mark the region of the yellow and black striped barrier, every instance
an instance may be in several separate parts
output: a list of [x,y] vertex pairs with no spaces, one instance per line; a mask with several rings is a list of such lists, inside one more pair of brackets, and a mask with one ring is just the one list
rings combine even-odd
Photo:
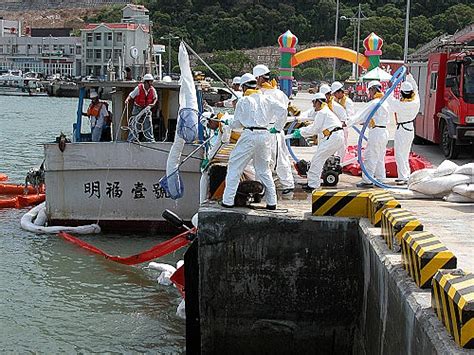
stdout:
[[383,190],[371,192],[369,198],[369,204],[368,209],[370,222],[376,227],[380,227],[381,221],[382,211],[387,208],[399,208],[401,207],[400,203],[396,200],[390,192]]
[[457,260],[453,253],[434,235],[425,231],[411,231],[404,234],[401,241],[402,255],[402,262],[405,269],[420,288],[430,288],[432,279],[436,272],[440,269],[455,269],[457,265]]
[[438,317],[445,326],[448,332],[453,336],[456,343],[463,348],[474,349],[474,274],[465,272],[460,269],[454,270],[441,270],[437,272],[433,279],[432,288],[432,307],[435,311]]
[[409,231],[423,231],[423,224],[407,210],[400,208],[387,208],[382,211],[381,226],[381,233],[387,244],[390,249],[397,252],[400,251],[402,235]]
[[340,191],[334,190],[317,190],[312,193],[312,214],[315,216],[327,216],[350,217],[368,217],[368,205],[367,201],[369,196],[369,192],[357,190]]

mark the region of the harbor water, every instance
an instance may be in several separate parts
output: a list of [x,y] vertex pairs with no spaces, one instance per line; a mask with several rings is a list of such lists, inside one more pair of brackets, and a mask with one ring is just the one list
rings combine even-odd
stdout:
[[[176,308],[180,301],[179,292],[173,287],[160,286],[156,281],[158,274],[144,268],[145,265],[127,266],[114,263],[85,251],[53,235],[36,235],[20,229],[20,217],[28,210],[0,209],[0,353],[86,353],[97,352],[120,353],[153,353],[168,354],[183,353],[185,344],[185,321],[176,317]],[[43,158],[42,142],[53,142],[62,131],[70,138],[76,115],[76,100],[72,99],[41,97],[4,97],[0,98],[0,173],[8,174],[11,182],[22,183],[27,172],[32,167],[39,167]],[[134,254],[164,240],[165,236],[145,234],[102,234],[80,238],[110,253],[124,256]],[[174,263],[183,256],[181,252],[163,259],[164,262]]]

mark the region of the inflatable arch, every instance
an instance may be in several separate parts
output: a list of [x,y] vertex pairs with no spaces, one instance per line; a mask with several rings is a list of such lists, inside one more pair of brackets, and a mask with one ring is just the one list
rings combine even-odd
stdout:
[[297,53],[295,48],[298,42],[298,38],[288,30],[278,38],[279,50],[281,54],[280,59],[280,88],[290,97],[292,90],[293,75],[294,67],[311,60],[321,58],[334,58],[343,60],[357,64],[363,68],[370,70],[379,66],[380,62],[381,48],[383,44],[383,40],[374,33],[371,33],[363,42],[365,49],[365,54],[357,53],[357,52],[346,48],[335,46],[325,46],[309,48]]

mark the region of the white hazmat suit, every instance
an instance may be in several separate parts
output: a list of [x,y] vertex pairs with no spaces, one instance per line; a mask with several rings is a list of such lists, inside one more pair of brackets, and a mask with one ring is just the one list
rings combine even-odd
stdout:
[[388,97],[387,102],[391,111],[395,113],[397,126],[394,138],[394,145],[395,157],[397,166],[398,180],[403,181],[407,181],[410,175],[409,156],[414,136],[414,121],[420,109],[420,100],[417,85],[412,75],[408,74],[405,80],[413,86],[413,97],[409,99],[405,99],[397,100],[393,95],[393,94]]
[[[369,175],[383,181],[386,177],[385,162],[386,145],[387,146],[389,135],[387,125],[389,122],[389,110],[388,105],[385,101],[376,112],[372,118],[369,128],[368,139],[364,159],[364,165]],[[361,124],[365,123],[370,113],[380,101],[380,98],[375,98],[370,101],[364,109],[348,120],[348,126],[350,127],[356,124]],[[367,176],[363,173],[363,181],[369,185],[371,182]]]
[[[344,94],[344,96],[340,99],[335,99],[345,110],[346,114],[348,118],[354,116],[356,112],[355,109],[354,103],[348,96]],[[343,127],[344,132],[345,146],[345,151],[347,151],[348,141],[349,129],[347,126]],[[344,157],[341,157],[341,162],[343,158]],[[347,120],[346,123],[347,125]]]
[[247,164],[253,159],[255,170],[265,188],[265,194],[267,205],[276,207],[277,201],[276,191],[270,168],[271,152],[271,134],[268,130],[272,117],[276,117],[280,118],[275,122],[275,129],[282,130],[285,123],[280,117],[285,117],[281,106],[275,104],[270,96],[263,95],[260,91],[257,91],[250,95],[244,95],[237,103],[233,120],[229,121],[229,126],[233,129],[243,128],[243,131],[234,149],[230,154],[226,179],[226,184],[222,203],[228,206],[233,206],[240,178]]
[[[276,133],[272,139],[272,145],[271,149],[272,153],[272,159],[275,166],[275,171],[279,179],[283,189],[294,189],[294,180],[292,172],[292,166],[288,149],[285,141],[283,128],[279,133]],[[268,88],[262,88],[261,90],[265,96],[270,96],[274,99],[274,104],[280,106],[284,109],[278,109],[277,112],[281,112],[282,117],[271,117],[271,126],[274,126],[275,121],[282,120],[286,122],[288,113],[287,110],[289,100],[285,93],[277,88],[266,89]]]
[[[341,123],[337,116],[330,110],[328,106],[324,103],[321,109],[317,111],[314,117],[314,122],[309,126],[301,128],[300,131],[301,136],[306,137],[318,134],[318,145],[315,153],[311,161],[311,166],[307,173],[309,188],[318,189],[321,184],[321,176],[324,165],[327,159],[338,151],[344,148],[344,136]],[[324,131],[329,132],[333,132],[328,135],[323,133]]]
[[[343,106],[339,104],[334,97],[331,97],[330,101],[329,102],[329,107],[333,113],[337,116],[341,123],[346,123],[348,119],[348,116],[346,111]],[[338,156],[341,158],[341,162],[344,159],[346,150],[347,140],[347,128],[346,130],[342,129],[344,130],[343,136],[344,134],[344,146],[334,154]]]

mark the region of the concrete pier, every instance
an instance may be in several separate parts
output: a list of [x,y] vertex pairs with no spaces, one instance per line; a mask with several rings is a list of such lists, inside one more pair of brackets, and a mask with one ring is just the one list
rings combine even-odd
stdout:
[[384,353],[468,353],[456,345],[430,307],[431,291],[418,289],[401,266],[401,256],[389,250],[381,237],[379,228],[373,228],[367,219],[324,217],[313,217],[303,213],[302,202],[292,202],[285,205],[289,210],[285,213],[273,213],[262,210],[236,209],[226,211],[212,204],[201,209],[199,215],[199,236],[186,255],[187,353],[300,353],[304,354],[335,353],[379,354]]

